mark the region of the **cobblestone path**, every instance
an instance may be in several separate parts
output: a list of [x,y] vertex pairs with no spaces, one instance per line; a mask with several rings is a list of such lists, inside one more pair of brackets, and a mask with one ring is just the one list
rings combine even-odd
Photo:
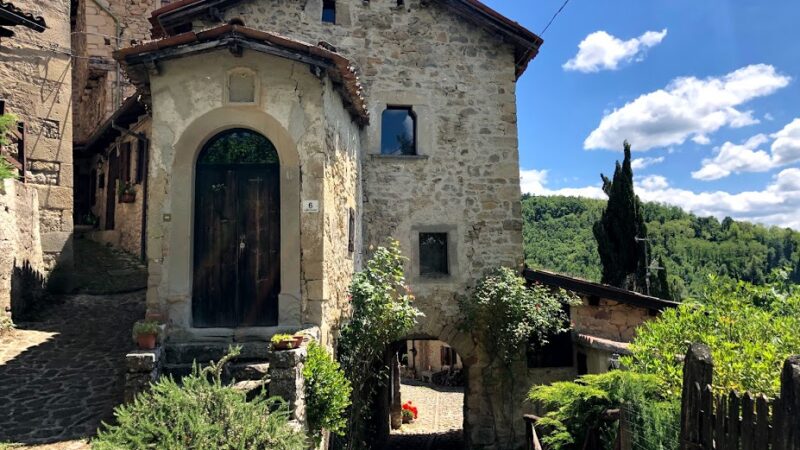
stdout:
[[404,380],[401,386],[401,396],[404,403],[410,400],[418,409],[418,418],[414,423],[406,424],[399,430],[393,430],[387,445],[387,450],[404,450],[408,449],[431,450],[463,450],[463,407],[464,399],[463,388],[458,388],[435,386]]
[[131,292],[145,289],[147,285],[147,276],[146,267],[134,256],[82,237],[74,240],[74,256],[75,262],[74,269],[68,270],[59,269],[55,270],[51,277],[51,285],[55,285],[58,292],[66,294],[84,294],[99,295]]
[[[35,321],[17,323],[15,330],[0,336],[0,449],[3,443],[16,443],[35,446],[30,448],[53,450],[75,450],[89,447],[84,442],[94,434],[101,420],[110,420],[113,407],[122,401],[125,352],[132,348],[131,330],[134,322],[144,316],[144,291],[96,296],[83,294],[57,297],[39,310]],[[93,278],[107,278],[91,286],[100,286],[111,291],[130,289],[133,285],[128,281],[142,276],[142,270],[134,261],[90,243],[86,246],[76,247],[76,270],[70,278],[83,290],[79,281]],[[125,270],[125,280],[110,280],[109,270]]]

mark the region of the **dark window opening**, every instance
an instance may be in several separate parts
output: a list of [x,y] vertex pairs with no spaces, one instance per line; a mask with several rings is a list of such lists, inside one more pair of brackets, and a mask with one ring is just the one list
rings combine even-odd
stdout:
[[457,355],[454,349],[446,346],[442,346],[440,350],[440,361],[442,366],[452,366],[457,364]]
[[417,155],[417,143],[416,116],[411,107],[400,107],[390,106],[382,113],[381,146],[381,154],[388,155]]
[[579,376],[588,374],[588,365],[587,358],[586,354],[582,352],[577,352],[577,374]]
[[90,175],[90,190],[89,188],[90,196],[90,205],[95,207],[97,198],[97,178],[98,178],[96,169],[92,169]]
[[397,6],[399,7],[403,7],[405,4],[404,0],[397,0]]
[[136,184],[141,184],[144,180],[145,171],[146,153],[146,143],[142,140],[137,141],[136,170],[136,179],[135,177]]
[[105,174],[104,173],[100,173],[98,180],[98,188],[100,189],[104,189],[106,186],[105,178]]
[[349,208],[348,227],[348,252],[353,253],[355,249],[355,212],[353,208]]
[[4,115],[5,113],[5,101],[0,99],[0,115]]
[[188,23],[181,24],[173,28],[173,34],[178,34],[183,33],[190,32],[194,29],[191,22],[186,22]]
[[[538,345],[532,342],[527,346],[526,350],[527,368],[536,368],[573,367],[573,350],[572,333],[568,329],[567,331],[548,337],[548,343],[544,345]],[[566,319],[563,325],[567,329],[569,326],[570,308],[568,304],[561,307],[565,314]]]
[[322,17],[322,22],[336,24],[336,7],[335,0],[323,0]]
[[589,306],[595,306],[595,307],[600,305],[600,298],[597,296],[593,295],[591,296],[590,296],[588,300]]
[[419,256],[420,276],[427,277],[441,277],[449,275],[448,252],[448,242],[447,233],[419,233]]

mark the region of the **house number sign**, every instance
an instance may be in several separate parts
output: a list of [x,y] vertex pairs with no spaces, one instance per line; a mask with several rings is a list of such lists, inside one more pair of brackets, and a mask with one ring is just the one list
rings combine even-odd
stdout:
[[319,201],[317,200],[307,200],[303,201],[303,212],[308,213],[315,213],[319,212]]

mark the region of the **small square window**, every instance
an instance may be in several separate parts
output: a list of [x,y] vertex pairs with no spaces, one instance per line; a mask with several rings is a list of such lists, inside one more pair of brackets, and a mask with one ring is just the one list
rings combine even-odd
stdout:
[[336,7],[335,0],[323,0],[322,17],[322,22],[336,24]]
[[411,107],[402,107],[390,106],[382,113],[381,136],[381,154],[388,155],[417,155],[416,116]]
[[420,276],[429,278],[444,277],[449,275],[448,250],[448,237],[447,233],[419,233],[419,262]]

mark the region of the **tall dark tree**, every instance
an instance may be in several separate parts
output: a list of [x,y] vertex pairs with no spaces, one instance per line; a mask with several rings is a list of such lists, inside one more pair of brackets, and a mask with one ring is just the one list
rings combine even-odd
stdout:
[[643,216],[641,202],[634,192],[633,175],[631,164],[631,145],[625,140],[624,145],[624,159],[621,165],[618,160],[612,180],[601,174],[603,189],[609,198],[607,205],[600,219],[594,224],[593,231],[598,247],[598,251],[602,265],[602,282],[608,284],[642,293],[655,292],[662,293],[669,290],[667,286],[648,287],[648,281],[660,283],[660,279],[666,280],[666,274],[648,279],[648,254],[650,250],[647,238],[647,230]]

